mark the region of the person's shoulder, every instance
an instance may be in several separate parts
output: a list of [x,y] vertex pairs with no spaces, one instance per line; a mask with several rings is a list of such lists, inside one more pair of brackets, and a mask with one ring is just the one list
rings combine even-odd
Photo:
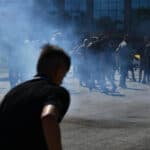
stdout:
[[20,95],[23,91],[24,95],[25,93],[29,93],[29,91],[33,91],[31,92],[38,90],[38,92],[41,88],[43,90],[44,88],[45,92],[47,88],[48,90],[48,83],[46,81],[37,79],[30,79],[32,80],[28,80],[21,83],[12,88],[7,92],[6,96],[13,96],[17,94],[18,96],[18,94]]
[[69,91],[64,87],[60,86],[60,88],[65,94],[69,94]]
[[70,97],[70,95],[67,89],[61,86],[59,86],[52,84],[50,84],[46,86],[46,88],[48,92],[48,94],[53,95],[55,95],[57,97]]
[[13,87],[7,92],[6,96],[9,95],[10,95],[17,91],[21,88],[30,83],[32,81],[29,80],[24,82],[23,82]]
[[150,43],[148,43],[148,45],[147,43],[145,47],[148,49],[150,49]]
[[56,93],[69,97],[70,96],[69,92],[65,87],[59,86],[57,87],[53,87]]
[[124,41],[121,41],[118,46],[119,49],[122,48],[122,47],[124,43]]
[[127,43],[124,39],[121,43],[122,46],[127,46]]
[[146,54],[149,58],[150,54],[150,44],[147,44],[145,47],[145,56]]

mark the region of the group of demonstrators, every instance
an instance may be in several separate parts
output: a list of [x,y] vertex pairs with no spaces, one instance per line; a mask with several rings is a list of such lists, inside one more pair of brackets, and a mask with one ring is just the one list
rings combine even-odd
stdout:
[[[127,88],[126,79],[128,78],[135,82],[150,83],[150,42],[148,37],[145,37],[143,41],[141,41],[141,47],[135,48],[132,40],[130,36],[126,34],[122,38],[116,39],[107,35],[102,34],[96,35],[84,35],[81,39],[81,35],[77,36],[79,38],[74,38],[76,43],[72,40],[65,39],[65,35],[60,32],[56,32],[47,42],[64,47],[72,57],[72,61],[73,71],[74,76],[78,78],[80,82],[80,85],[89,88],[90,90],[94,89],[98,89],[102,92],[110,91],[115,92],[118,86],[115,81],[117,75],[119,74],[120,77],[119,82],[119,86],[122,88]],[[39,53],[38,49],[46,40],[24,40],[20,47],[14,47],[10,45],[6,47],[8,54],[9,79],[11,87],[13,87],[19,83],[24,81],[32,76],[33,72],[32,72]],[[137,71],[137,66],[133,63],[136,61],[140,64],[138,66],[139,74],[138,72],[139,78],[136,71],[136,78],[135,76],[135,68]],[[30,60],[30,64],[29,66],[26,59]],[[15,62],[19,59],[18,63]],[[77,43],[78,39],[80,41]]]
[[[94,37],[95,36],[88,37],[83,39],[79,45],[75,48],[74,48],[72,52],[74,69],[74,75],[78,77],[80,81],[80,85],[83,86],[87,87],[91,90],[92,89],[98,89],[102,92],[107,92],[108,90],[114,92],[116,91],[117,86],[115,83],[116,72],[118,72],[120,76],[119,82],[119,86],[122,88],[127,88],[126,79],[129,78],[130,73],[131,71],[131,80],[135,82],[138,81],[144,83],[149,83],[150,81],[150,42],[148,38],[147,37],[144,41],[143,47],[139,49],[135,50],[132,45],[132,41],[130,37],[126,34],[119,43],[111,38],[107,36],[101,35],[102,36],[98,36]],[[138,68],[136,67],[139,67],[139,78],[137,79],[136,80],[135,75],[134,70]],[[139,65],[134,64],[135,61],[139,61]],[[108,86],[107,82],[109,82],[111,86],[111,90]]]

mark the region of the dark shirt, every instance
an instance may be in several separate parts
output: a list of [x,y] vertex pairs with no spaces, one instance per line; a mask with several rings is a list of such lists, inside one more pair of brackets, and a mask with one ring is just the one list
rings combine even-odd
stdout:
[[47,149],[41,124],[41,115],[42,109],[44,105],[49,104],[53,105],[58,109],[59,113],[59,117],[58,122],[61,122],[64,116],[67,111],[69,106],[70,100],[69,94],[66,89],[63,88],[50,83],[49,81],[44,78],[37,78],[39,79],[34,79],[21,84],[9,91],[4,98],[0,106],[0,149],[3,150],[8,150],[12,149],[13,150],[47,150]]

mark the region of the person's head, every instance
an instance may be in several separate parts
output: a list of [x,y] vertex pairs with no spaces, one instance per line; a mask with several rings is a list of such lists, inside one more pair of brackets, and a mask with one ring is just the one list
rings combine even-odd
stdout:
[[83,41],[83,45],[86,46],[88,45],[89,41],[88,39],[84,39]]
[[129,35],[127,34],[125,34],[123,38],[124,41],[129,42]]
[[147,43],[145,44],[149,43],[150,40],[148,36],[144,36],[144,43]]
[[58,85],[61,84],[62,81],[65,75],[69,70],[71,63],[70,57],[65,53],[63,49],[59,48],[59,47],[48,44],[47,44],[43,46],[42,50],[37,63],[37,75],[46,77],[52,81],[54,83]]

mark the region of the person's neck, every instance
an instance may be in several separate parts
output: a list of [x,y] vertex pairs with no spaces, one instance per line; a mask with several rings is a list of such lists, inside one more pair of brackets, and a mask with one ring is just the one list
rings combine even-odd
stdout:
[[34,76],[36,77],[34,78],[40,78],[45,80],[49,82],[48,83],[55,85],[57,85],[58,87],[58,85],[54,80],[53,82],[52,78],[51,78],[46,75],[42,74],[38,74]]

